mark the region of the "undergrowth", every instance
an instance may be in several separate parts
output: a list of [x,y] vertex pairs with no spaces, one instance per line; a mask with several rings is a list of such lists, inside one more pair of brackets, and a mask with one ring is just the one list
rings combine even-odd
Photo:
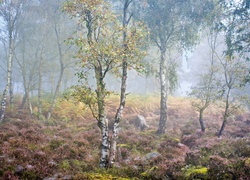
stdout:
[[[160,136],[156,134],[159,117],[159,97],[154,95],[143,96],[130,94],[127,98],[127,103],[121,123],[121,129],[118,141],[118,159],[113,168],[106,170],[98,169],[100,149],[100,131],[95,120],[88,109],[83,104],[64,99],[58,100],[51,119],[41,121],[31,119],[26,109],[12,113],[8,108],[5,121],[0,126],[0,179],[41,179],[45,178],[64,179],[153,179],[247,179],[250,175],[250,154],[249,147],[250,117],[248,113],[242,110],[240,115],[235,115],[235,119],[229,122],[225,130],[225,134],[220,140],[216,136],[221,120],[219,115],[223,112],[215,105],[211,105],[211,110],[203,116],[207,127],[205,134],[199,130],[198,115],[192,108],[190,99],[170,97],[169,102],[169,118],[167,124],[167,133]],[[107,101],[107,110],[109,121],[113,120],[120,98],[116,95],[111,95]],[[138,130],[133,123],[138,114],[143,115],[149,127],[142,131]],[[46,114],[46,108],[43,113]]]

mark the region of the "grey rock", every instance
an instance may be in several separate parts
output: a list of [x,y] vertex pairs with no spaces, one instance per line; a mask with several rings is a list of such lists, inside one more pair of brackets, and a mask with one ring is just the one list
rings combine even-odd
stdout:
[[17,165],[15,172],[15,174],[19,174],[23,172],[24,171],[24,167],[20,165]]
[[148,161],[156,158],[161,156],[161,154],[157,152],[151,152],[147,154],[146,154],[143,159],[144,161]]
[[56,180],[58,178],[52,177],[47,177],[42,180]]
[[135,126],[139,129],[142,130],[144,130],[149,127],[146,122],[146,120],[142,115],[138,115],[134,121]]
[[70,175],[66,175],[61,179],[66,180],[71,180],[72,178],[72,176]]

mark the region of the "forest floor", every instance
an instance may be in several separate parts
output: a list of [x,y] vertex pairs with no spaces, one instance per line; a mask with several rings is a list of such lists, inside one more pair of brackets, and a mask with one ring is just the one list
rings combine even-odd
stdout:
[[[160,115],[159,106],[159,97],[154,95],[129,95],[127,98],[126,106],[121,124],[121,128],[118,141],[118,159],[113,168],[106,170],[101,170],[97,167],[99,163],[101,134],[96,121],[91,115],[90,111],[82,104],[70,100],[62,99],[58,101],[51,119],[39,121],[30,118],[27,110],[7,111],[5,120],[0,126],[0,179],[6,180],[25,179],[42,179],[48,180],[59,179],[138,179],[245,179],[250,179],[250,114],[248,110],[242,108],[230,117],[221,139],[216,137],[222,123],[223,103],[211,105],[205,112],[204,119],[206,126],[206,132],[201,132],[198,118],[198,114],[192,106],[192,100],[188,98],[169,97],[167,129],[164,135],[156,135]],[[107,111],[111,131],[115,113],[119,102],[118,96],[112,95],[107,102]],[[135,122],[138,115],[144,116],[149,127],[142,131],[136,127]],[[48,103],[44,102],[44,109],[48,108]],[[16,107],[20,100],[16,100]]]

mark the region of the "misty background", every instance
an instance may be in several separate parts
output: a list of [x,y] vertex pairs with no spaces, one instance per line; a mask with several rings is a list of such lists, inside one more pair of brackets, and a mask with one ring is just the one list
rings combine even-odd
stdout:
[[[26,78],[27,83],[30,87],[30,91],[31,95],[37,95],[39,66],[42,65],[41,69],[42,73],[42,89],[44,94],[53,94],[57,85],[60,73],[60,57],[63,64],[64,71],[60,88],[61,93],[65,91],[72,86],[78,84],[78,79],[76,75],[80,67],[76,64],[79,60],[74,58],[76,50],[74,46],[67,44],[67,39],[70,38],[77,29],[77,22],[69,18],[69,16],[62,11],[62,0],[52,1],[37,1],[30,1],[22,6],[23,9],[16,23],[16,28],[14,31],[15,40],[14,44],[13,77],[13,88],[14,94],[24,94],[24,78]],[[200,75],[205,72],[209,62],[209,53],[211,53],[207,42],[206,30],[200,30],[200,42],[191,49],[173,56],[174,61],[177,66],[178,83],[172,95],[177,96],[187,96],[191,91],[191,87],[196,85]],[[139,74],[133,70],[129,70],[128,79],[127,91],[131,93],[141,94],[156,93],[160,91],[158,74],[160,53],[156,47],[151,43],[149,46],[148,55],[144,58],[150,64],[152,72],[144,74]],[[0,21],[0,33],[1,37],[0,48],[0,90],[3,91],[5,86],[7,68],[8,46],[8,36],[5,22],[1,16]],[[112,75],[108,75],[107,89],[118,93],[120,89],[120,81]],[[225,41],[222,36],[220,39],[220,46],[217,50],[220,55],[224,52]],[[114,9],[119,12],[119,2],[114,2]],[[91,74],[88,79],[90,84],[94,84]],[[249,95],[249,85],[247,84],[245,90]],[[62,54],[57,50],[61,47]]]

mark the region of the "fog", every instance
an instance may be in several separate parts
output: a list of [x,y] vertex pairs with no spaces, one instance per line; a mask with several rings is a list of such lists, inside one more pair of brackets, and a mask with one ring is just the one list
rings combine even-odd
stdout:
[[[185,96],[190,92],[190,88],[196,84],[199,76],[206,71],[207,63],[209,59],[209,55],[210,51],[207,43],[208,39],[204,36],[205,32],[198,32],[201,36],[198,45],[193,46],[191,50],[187,50],[181,54],[182,58],[179,58],[177,71],[178,77],[178,84],[176,89],[173,93],[174,96]],[[128,83],[127,88],[128,92],[139,94],[152,93],[159,92],[159,79],[157,73],[159,70],[158,63],[160,56],[159,50],[151,44],[148,53],[149,55],[144,58],[151,62],[151,66],[153,66],[154,72],[149,75],[139,74],[133,70],[129,71],[128,76]],[[53,28],[53,20],[47,19],[47,25],[46,29],[47,33],[46,42],[46,46],[43,52],[46,52],[44,62],[45,69],[51,68],[52,63],[53,65],[52,70],[43,73],[43,90],[46,92],[51,92],[55,89],[57,80],[59,76],[59,65],[58,60],[59,56],[55,41],[55,36]],[[39,30],[39,26],[45,26],[41,23],[37,23],[38,27],[27,25],[33,23],[29,21],[39,22],[38,18],[39,14],[43,13],[41,17],[46,16],[46,14],[42,12],[33,12],[27,5],[27,9],[23,16],[29,16],[30,13],[35,13],[34,20],[30,17],[26,21],[20,21],[18,26],[19,26],[20,35],[16,42],[17,46],[15,50],[16,51],[15,56],[20,56],[20,48],[21,38],[26,36],[21,35],[22,31],[20,28],[34,30],[37,34],[31,33],[26,45],[29,50],[24,57],[34,61],[41,48],[36,44],[43,43],[42,40],[43,32]],[[61,33],[60,41],[62,42],[71,36],[71,32],[65,29],[66,25],[74,25],[70,19],[57,8],[53,16],[59,20],[57,23]],[[78,70],[77,66],[72,63],[69,67],[65,67],[67,73],[64,75],[61,87],[61,93],[73,85],[77,84],[78,79],[74,75]],[[22,87],[22,74],[20,74],[20,64],[18,64],[15,57],[13,64],[13,88],[16,93],[24,94],[24,87]],[[5,87],[6,71],[7,63],[6,61],[8,52],[7,48],[7,42],[3,40],[0,47],[1,49],[1,67],[0,71],[1,75],[1,91],[3,91]],[[108,88],[112,91],[119,92],[120,88],[119,85],[121,81],[110,74],[107,81]],[[70,61],[74,61],[72,58],[74,55],[73,51],[68,53],[70,55],[65,56],[65,66]],[[93,79],[91,83],[91,75],[89,76],[90,84],[95,84]],[[29,6],[37,8],[36,5],[31,3]],[[61,21],[60,18],[66,18],[65,21]],[[224,40],[220,40],[222,45],[225,41]],[[27,69],[27,78],[30,70]],[[68,47],[64,45],[63,49],[67,49]],[[47,13],[53,13],[52,11],[48,10]],[[36,82],[38,77],[33,77]],[[53,6],[59,8],[59,4]],[[31,68],[37,68],[34,64]],[[223,52],[222,48],[217,51]],[[2,29],[6,28],[2,24]],[[2,31],[2,36],[5,32],[7,31]],[[37,35],[37,37],[32,37],[32,35]],[[114,9],[122,9],[118,7]],[[37,85],[37,82],[33,83]],[[35,89],[30,91],[36,91]],[[29,28],[25,27],[29,26]]]
[[250,48],[249,32],[250,18],[250,0],[242,0],[124,0],[1,0],[0,5],[0,83],[1,100],[0,119],[0,180],[34,179],[160,179],[248,179],[250,175],[250,110]]

